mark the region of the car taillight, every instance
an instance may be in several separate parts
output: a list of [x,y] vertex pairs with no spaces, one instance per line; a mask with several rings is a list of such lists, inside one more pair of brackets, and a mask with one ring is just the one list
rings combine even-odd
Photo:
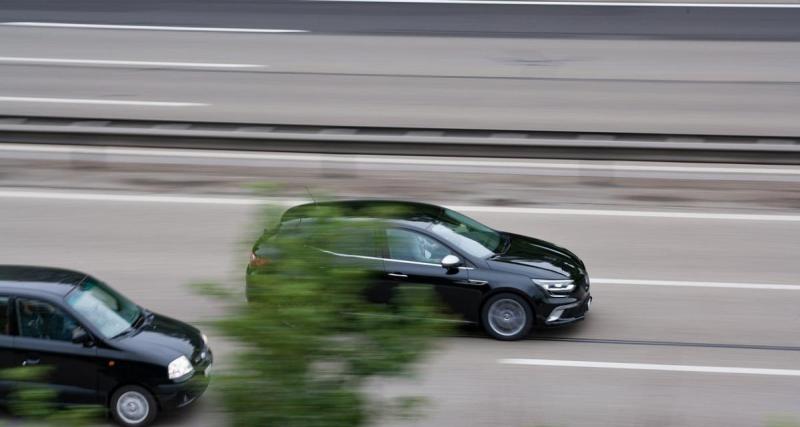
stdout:
[[262,267],[267,265],[271,262],[270,261],[269,259],[264,257],[260,257],[254,253],[251,253],[249,265],[251,266],[249,267]]

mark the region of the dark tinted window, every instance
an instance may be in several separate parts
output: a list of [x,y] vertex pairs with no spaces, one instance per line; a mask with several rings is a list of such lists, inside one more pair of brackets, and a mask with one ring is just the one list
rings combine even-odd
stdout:
[[333,231],[324,239],[324,245],[323,249],[340,254],[376,257],[375,231],[373,227],[354,225],[351,227],[346,227]]
[[436,264],[440,263],[441,259],[450,254],[450,250],[445,246],[434,239],[420,233],[408,230],[392,228],[387,230],[387,241],[389,252],[389,257],[392,259]]
[[345,255],[352,255],[378,257],[376,239],[377,233],[374,221],[359,219],[338,220],[334,222],[328,221],[321,223],[315,219],[292,220],[282,223],[276,238],[285,238],[296,239],[311,247]]
[[64,341],[71,341],[74,333],[76,333],[79,327],[76,321],[59,309],[48,303],[41,301],[30,299],[17,299],[17,317],[19,328],[19,335],[23,337]]
[[0,297],[0,334],[5,335],[10,335],[10,323],[9,314],[10,310],[8,297]]

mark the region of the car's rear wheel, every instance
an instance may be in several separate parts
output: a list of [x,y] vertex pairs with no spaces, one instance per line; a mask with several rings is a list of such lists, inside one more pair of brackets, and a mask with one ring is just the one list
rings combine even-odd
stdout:
[[157,404],[152,394],[142,387],[132,385],[119,388],[112,397],[109,407],[114,421],[123,426],[128,427],[139,427],[146,426],[152,423],[156,417],[157,413]]
[[509,341],[516,340],[526,337],[529,334],[533,324],[533,312],[528,302],[518,295],[511,293],[503,293],[491,297],[484,305],[482,311],[482,323],[487,333],[496,339]]

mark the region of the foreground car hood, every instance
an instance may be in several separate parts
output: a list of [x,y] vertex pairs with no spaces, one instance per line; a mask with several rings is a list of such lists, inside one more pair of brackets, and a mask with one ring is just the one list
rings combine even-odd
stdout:
[[137,331],[119,339],[119,344],[137,353],[146,353],[150,355],[154,355],[162,361],[167,363],[180,355],[184,355],[191,360],[195,352],[203,347],[203,341],[200,331],[190,325],[168,317],[157,314],[152,314],[152,318],[148,320]]
[[585,271],[582,261],[571,252],[554,244],[534,238],[507,233],[503,233],[511,239],[506,250],[501,254],[490,259],[490,263],[493,268],[520,273],[527,271],[539,278],[550,278],[554,279],[567,278],[576,279],[583,276]]

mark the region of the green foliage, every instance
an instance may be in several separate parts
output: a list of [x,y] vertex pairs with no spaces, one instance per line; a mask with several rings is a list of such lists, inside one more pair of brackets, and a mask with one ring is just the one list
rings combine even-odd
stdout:
[[[259,273],[248,275],[248,303],[238,305],[232,314],[215,323],[222,333],[242,346],[233,367],[215,377],[235,426],[327,427],[338,426],[359,426],[391,413],[409,416],[418,405],[419,399],[406,397],[389,401],[366,394],[366,382],[377,377],[409,375],[411,367],[434,345],[434,338],[444,332],[450,323],[435,319],[441,316],[430,288],[411,286],[398,290],[391,304],[370,304],[364,296],[365,287],[374,279],[369,272],[332,262],[330,255],[314,248],[334,248],[358,226],[372,231],[378,225],[367,221],[349,222],[345,232],[339,211],[320,208],[311,229],[294,236],[268,237],[273,259]],[[225,292],[215,291],[206,284],[201,289],[206,294],[227,299]],[[275,209],[264,220],[268,230],[275,226]]]
[[13,391],[9,397],[8,408],[13,415],[22,419],[27,423],[22,425],[55,426],[75,427],[90,425],[97,420],[103,412],[103,407],[89,406],[62,408],[55,404],[56,395],[54,390],[43,385],[47,375],[51,368],[41,366],[0,370],[0,380],[13,381],[18,384],[17,389]]
[[771,417],[767,420],[766,425],[768,427],[800,427],[800,422],[797,418],[782,416],[784,417],[777,416]]

